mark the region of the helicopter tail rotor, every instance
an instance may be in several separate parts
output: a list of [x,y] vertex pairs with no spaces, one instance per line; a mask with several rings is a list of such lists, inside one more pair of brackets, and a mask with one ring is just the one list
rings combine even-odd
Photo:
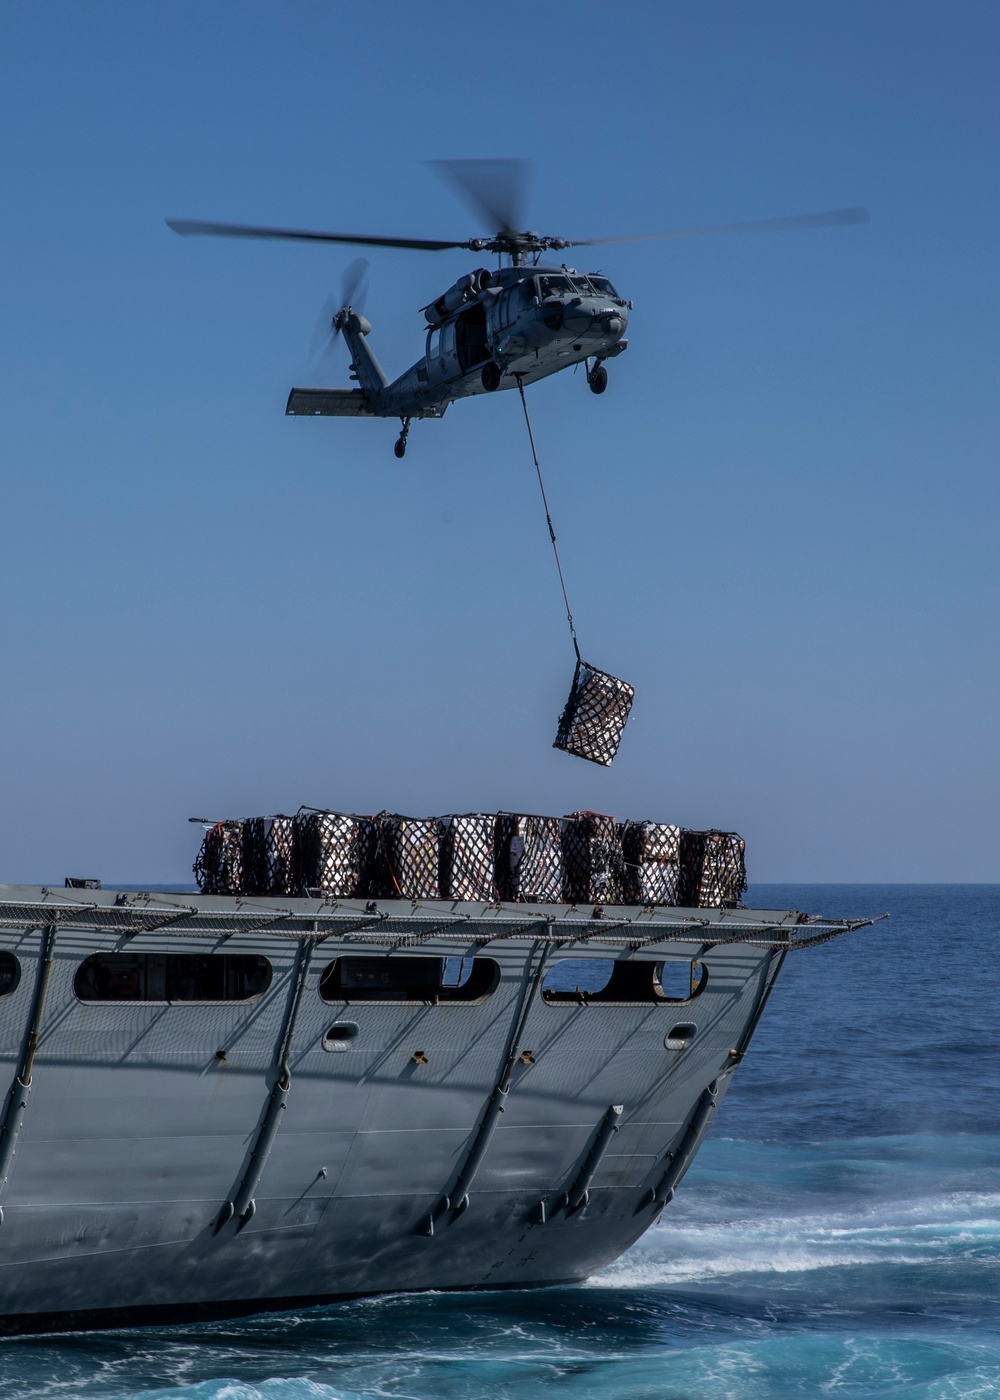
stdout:
[[342,324],[338,324],[340,312],[352,311],[361,314],[367,295],[369,262],[363,258],[357,258],[342,273],[339,302],[332,292],[327,296],[319,314],[310,347],[310,359],[328,360],[337,338],[341,334]]

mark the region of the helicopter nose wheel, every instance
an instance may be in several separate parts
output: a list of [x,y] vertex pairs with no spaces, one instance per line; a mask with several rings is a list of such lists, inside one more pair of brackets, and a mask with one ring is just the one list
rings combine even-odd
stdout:
[[394,445],[394,453],[397,459],[402,459],[405,455],[411,419],[408,417],[401,420],[403,425],[400,435]]
[[604,364],[598,361],[592,371],[587,372],[587,380],[591,391],[595,394],[604,394],[608,384],[608,373]]

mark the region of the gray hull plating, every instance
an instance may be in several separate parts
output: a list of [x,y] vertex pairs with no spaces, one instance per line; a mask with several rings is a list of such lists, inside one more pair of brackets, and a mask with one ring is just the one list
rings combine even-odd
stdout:
[[[801,931],[799,915],[743,911],[607,910],[602,924],[564,907],[397,904],[367,916],[362,905],[192,897],[90,895],[76,908],[60,892],[0,886],[0,946],[20,960],[20,981],[0,1001],[0,1069],[9,1088],[0,1119],[0,1331],[241,1311],[389,1290],[527,1286],[582,1279],[623,1252],[654,1220],[688,1166],[739,1062],[784,956]],[[80,1001],[73,986],[81,962],[93,952],[263,955],[274,968],[269,990],[254,1002],[204,1004]],[[493,993],[471,1002],[325,1001],[318,990],[323,970],[338,956],[412,957],[489,956],[500,968]],[[708,975],[691,1001],[551,1001],[541,989],[544,976],[565,957],[663,962],[700,960]],[[330,1042],[327,1030],[346,1023],[352,1039]]]

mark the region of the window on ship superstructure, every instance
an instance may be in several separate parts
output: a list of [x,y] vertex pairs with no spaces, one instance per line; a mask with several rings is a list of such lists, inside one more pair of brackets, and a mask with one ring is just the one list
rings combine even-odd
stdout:
[[77,997],[83,1002],[130,1002],[209,1003],[253,1001],[267,991],[272,979],[272,967],[267,959],[259,956],[234,954],[144,953],[115,953],[94,953],[80,965],[73,984]]
[[17,958],[11,953],[5,951],[0,953],[0,997],[9,994],[15,990],[20,980],[20,964]]
[[354,1001],[429,1003],[455,1003],[479,1001],[493,994],[500,982],[500,967],[494,959],[483,957],[448,957],[372,955],[340,957],[329,964],[322,973],[319,988],[321,998],[327,1002]]
[[661,1005],[689,1001],[701,994],[707,984],[708,970],[703,961],[680,959],[658,962],[641,960],[561,959],[552,964],[542,984],[542,998],[546,1003],[607,1004],[640,1004]]

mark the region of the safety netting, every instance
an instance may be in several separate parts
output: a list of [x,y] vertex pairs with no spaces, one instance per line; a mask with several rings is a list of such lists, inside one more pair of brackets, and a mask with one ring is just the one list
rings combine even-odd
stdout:
[[208,824],[193,870],[203,893],[254,896],[304,895],[311,892],[330,898],[480,901],[698,907],[739,907],[746,888],[745,843],[735,832],[694,831],[651,821],[617,823],[610,814],[577,811],[563,818],[505,812],[414,818],[386,812],[365,816],[304,807],[292,818],[282,815]]
[[577,663],[570,695],[560,719],[554,747],[601,765],[610,766],[618,750],[634,699],[634,688],[622,680],[581,661]]

